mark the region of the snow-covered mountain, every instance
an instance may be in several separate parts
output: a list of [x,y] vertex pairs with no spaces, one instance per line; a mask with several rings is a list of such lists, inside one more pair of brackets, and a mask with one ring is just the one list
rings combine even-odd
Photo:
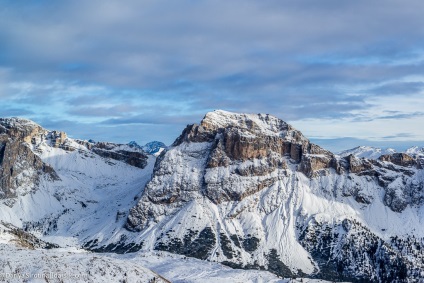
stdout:
[[[383,149],[369,146],[359,146],[357,147],[339,152],[337,155],[341,157],[347,157],[351,154],[357,158],[378,159],[381,155],[390,155],[398,152],[394,149],[390,148]],[[406,154],[412,157],[417,158],[424,156],[424,148],[422,147],[415,146],[407,149],[401,152]]]
[[[409,277],[419,278],[423,271],[421,247],[424,233],[423,221],[423,173],[419,162],[406,154],[383,155],[379,160],[359,159],[352,155],[345,158],[339,157],[309,142],[301,133],[277,118],[267,115],[251,115],[217,111],[207,114],[200,124],[188,126],[183,133],[156,163],[152,178],[148,183],[138,204],[130,212],[126,227],[141,236],[145,248],[159,249],[224,263],[231,266],[249,268],[264,268],[285,277],[304,274],[330,279],[354,280],[359,278],[385,281]],[[409,245],[414,246],[407,253],[404,247]]]
[[157,141],[153,141],[148,143],[143,146],[138,145],[138,143],[134,141],[132,141],[127,144],[132,147],[141,149],[145,152],[149,154],[158,155],[164,150],[166,149],[166,145],[164,143]]
[[[137,282],[167,282],[158,272],[174,282],[212,282],[229,276],[228,282],[238,282],[242,280],[246,282],[286,282],[265,271],[239,271],[217,264],[203,263],[199,260],[189,260],[182,256],[172,256],[162,253],[138,252],[129,257],[80,250],[91,239],[114,242],[109,249],[116,253],[140,250],[141,244],[119,245],[128,231],[123,228],[129,211],[137,202],[146,182],[150,179],[156,157],[145,153],[142,149],[113,143],[77,140],[69,138],[64,132],[50,131],[28,120],[16,118],[0,119],[0,248],[1,252],[0,261],[4,267],[0,277],[1,282],[39,282],[39,276],[45,275],[52,282],[112,282],[116,281]],[[189,270],[201,272],[187,276]],[[59,279],[53,276],[63,275]],[[71,277],[79,274],[83,277]]]
[[415,146],[413,147],[412,147],[406,150],[405,153],[409,155],[417,158],[418,157],[423,157],[424,155],[424,147],[421,147]]
[[111,252],[115,253],[165,251],[245,269],[264,269],[284,277],[312,277],[330,280],[361,281],[417,281],[424,277],[424,185],[423,154],[386,153],[375,159],[357,158],[354,153],[344,156],[336,155],[312,143],[297,130],[281,120],[269,115],[232,113],[218,110],[207,114],[200,124],[189,125],[173,144],[156,157],[133,145],[121,145],[110,143],[96,143],[71,139],[61,132],[46,130],[26,119],[0,119],[0,155],[1,171],[0,220],[13,225],[45,242],[65,247],[77,247],[96,252]]
[[391,148],[384,149],[368,146],[359,146],[351,149],[345,150],[337,154],[341,157],[346,157],[352,154],[353,155],[357,158],[377,159],[381,156],[383,155],[396,153],[396,150],[395,150]]

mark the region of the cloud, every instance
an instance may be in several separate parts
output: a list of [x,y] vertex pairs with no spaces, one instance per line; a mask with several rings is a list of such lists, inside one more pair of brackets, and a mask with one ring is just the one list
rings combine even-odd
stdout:
[[18,117],[28,115],[32,115],[35,113],[31,111],[31,110],[19,108],[2,108],[4,109],[0,109],[0,117]]
[[120,117],[125,116],[136,111],[136,107],[130,105],[120,104],[122,105],[117,105],[110,107],[87,107],[75,108],[69,111],[70,114],[78,116],[82,116],[103,117]]
[[340,121],[337,127],[339,135],[359,134],[348,129],[363,127],[369,138],[377,131],[381,139],[391,134],[379,129],[368,131],[368,127],[375,126],[389,129],[391,120],[400,120],[411,125],[409,130],[424,139],[424,134],[418,125],[423,121],[419,106],[423,105],[424,67],[422,1],[343,1],[329,0],[319,1],[229,1],[143,1],[91,0],[55,1],[34,1],[24,4],[19,1],[5,1],[0,10],[0,94],[5,109],[26,110],[16,114],[39,120],[69,121],[87,130],[100,122],[98,137],[103,133],[106,140],[112,134],[106,129],[119,125],[135,126],[149,130],[154,124],[163,135],[162,139],[171,139],[165,130],[169,124],[176,128],[183,128],[185,124],[196,122],[208,111],[221,108],[237,112],[270,113],[300,125],[305,132],[314,133],[313,127],[321,127],[328,130],[327,136],[333,135],[334,120]]
[[424,89],[424,81],[409,81],[405,82],[391,82],[378,87],[373,88],[367,91],[370,93],[378,95],[406,95],[410,94],[421,93]]
[[172,116],[155,116],[143,115],[134,116],[117,118],[108,119],[101,122],[101,124],[106,125],[127,125],[136,124],[159,125],[172,125],[176,124],[179,125],[183,125],[192,124],[198,122],[202,118],[197,115]]
[[424,112],[403,113],[400,113],[397,111],[394,112],[398,112],[397,113],[389,115],[376,117],[375,119],[407,119],[411,118],[424,117]]
[[417,137],[413,134],[409,133],[397,133],[397,134],[381,137],[384,139],[396,139],[401,138],[405,139]]
[[[417,38],[423,35],[418,26],[419,13],[408,5],[393,2],[373,12],[369,11],[371,4],[359,1],[353,6],[327,1],[328,5],[319,6],[292,1],[259,3],[254,1],[234,1],[227,3],[204,1],[194,4],[190,1],[182,1],[177,5],[162,1],[127,1],[125,5],[117,1],[80,1],[76,0],[53,5],[14,5],[2,14],[2,26],[6,27],[13,23],[14,29],[3,28],[0,34],[7,43],[2,49],[4,61],[18,67],[19,71],[33,77],[36,68],[39,74],[60,76],[67,79],[74,79],[82,73],[87,80],[121,86],[154,88],[173,80],[186,78],[191,81],[207,81],[224,76],[233,76],[239,73],[261,70],[269,74],[278,74],[298,56],[320,57],[331,52],[348,61],[352,58],[374,57],[397,58],[401,50],[410,50],[408,43],[418,46]],[[78,66],[79,73],[71,72],[65,66]],[[399,43],[387,41],[401,36],[403,40]],[[402,25],[394,26],[395,20],[402,20]],[[414,6],[423,6],[418,1],[414,1]],[[32,17],[23,17],[29,13]],[[84,66],[89,66],[89,73]]]

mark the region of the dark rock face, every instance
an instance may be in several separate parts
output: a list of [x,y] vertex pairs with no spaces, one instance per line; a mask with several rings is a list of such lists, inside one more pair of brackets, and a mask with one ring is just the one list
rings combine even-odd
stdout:
[[348,169],[350,173],[354,173],[357,174],[373,168],[371,161],[363,159],[359,159],[353,155],[350,155],[344,159],[348,160],[347,161],[349,165]]
[[209,142],[213,140],[215,135],[206,129],[201,125],[193,124],[194,125],[189,125],[185,128],[180,136],[175,141],[172,145],[173,146],[177,146],[183,143],[184,142]]
[[[11,198],[16,197],[18,193],[24,194],[36,189],[42,175],[53,180],[59,180],[58,176],[51,166],[45,163],[30,149],[29,145],[38,137],[46,134],[46,131],[39,126],[27,120],[14,118],[8,119],[0,119],[0,198]],[[19,192],[24,186],[24,190]]]
[[139,243],[132,243],[134,242],[126,243],[127,238],[123,234],[118,242],[109,244],[105,246],[98,246],[98,241],[97,239],[86,242],[83,246],[84,249],[94,252],[101,253],[115,253],[120,254],[131,253],[139,251],[143,246],[143,242]]
[[144,145],[142,148],[146,153],[151,154],[156,154],[162,149],[166,149],[166,145],[164,143],[157,141],[153,141]]
[[[128,146],[135,150],[119,149],[119,148],[125,145],[106,142],[89,142],[81,140],[76,140],[76,142],[84,146],[96,154],[102,157],[111,159],[121,161],[130,165],[136,167],[143,169],[147,164],[148,157],[146,153],[140,148],[135,146]],[[61,144],[58,146],[66,150],[67,150],[66,142],[65,144]]]
[[281,261],[277,252],[275,249],[271,249],[269,253],[268,255],[267,253],[268,265],[268,270],[284,278],[289,278],[294,276],[294,275],[288,267]]
[[[402,255],[392,243],[386,242],[374,234],[367,228],[355,221],[345,219],[340,223],[333,226],[317,222],[312,222],[306,227],[304,227],[299,238],[300,242],[311,254],[314,259],[318,264],[321,270],[315,277],[327,280],[344,280],[352,282],[404,282],[408,278],[419,278],[415,275],[420,273],[420,267],[414,265],[408,258],[408,252]],[[417,249],[421,249],[421,244],[415,240]],[[409,256],[416,251],[411,248]]]
[[114,151],[110,151],[103,149],[95,147],[93,147],[92,150],[95,153],[105,158],[110,158],[115,160],[122,161],[130,165],[140,168],[144,168],[147,164],[147,160],[148,158],[146,154],[139,152],[135,152],[122,150]]
[[[424,199],[423,185],[422,181],[418,182],[412,178],[416,173],[415,168],[419,169],[417,161],[412,157],[403,153],[395,153],[388,155],[383,155],[377,160],[360,158],[350,155],[338,161],[342,168],[342,171],[360,176],[366,176],[375,181],[378,185],[384,189],[385,193],[383,200],[385,204],[392,210],[396,212],[402,212],[409,205],[418,205],[423,203]],[[353,196],[358,203],[370,204],[372,200],[369,196],[362,194],[360,189],[354,186],[345,190],[346,196]],[[341,161],[345,160],[344,165]]]
[[224,233],[220,233],[219,237],[220,241],[221,249],[223,253],[228,259],[232,259],[235,255],[235,251],[232,248],[231,241]]
[[412,157],[404,153],[395,153],[393,154],[387,155],[383,155],[379,157],[380,162],[381,161],[385,161],[390,162],[396,165],[406,167],[416,166],[417,164],[416,160]]
[[337,161],[335,161],[334,157],[330,155],[303,155],[302,158],[300,165],[300,169],[299,170],[307,176],[310,177],[314,177],[318,175],[320,171],[324,174],[328,174],[328,171],[324,170],[327,169],[332,168],[336,169]]
[[158,250],[162,250],[185,255],[205,260],[214,247],[216,242],[215,235],[210,227],[206,227],[201,231],[195,231],[189,230],[182,240],[178,238],[169,238],[168,235],[162,235],[154,249]]
[[250,235],[248,235],[248,237],[243,240],[242,245],[245,250],[249,252],[253,252],[254,251],[258,248],[260,240],[257,238]]
[[[67,136],[65,132],[55,131],[49,132],[53,147],[60,148],[58,147],[62,148],[66,146],[65,143]],[[68,150],[72,150],[74,149],[68,148],[66,149]]]
[[6,223],[2,221],[1,224],[2,225],[6,228],[4,232],[8,233],[12,235],[16,238],[16,243],[21,246],[32,249],[38,248],[45,249],[50,249],[59,248],[59,246],[55,244],[43,241],[39,239],[33,235],[27,232],[22,229],[15,226],[9,223]]

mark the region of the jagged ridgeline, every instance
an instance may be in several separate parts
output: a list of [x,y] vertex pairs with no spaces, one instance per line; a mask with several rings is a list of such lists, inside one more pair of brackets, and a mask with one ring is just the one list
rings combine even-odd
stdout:
[[140,250],[162,250],[207,260],[220,262],[235,268],[264,269],[284,277],[312,277],[338,281],[379,282],[417,282],[424,277],[424,185],[423,154],[391,153],[383,154],[375,159],[359,158],[352,154],[338,156],[312,143],[300,132],[278,118],[263,114],[240,114],[217,110],[206,114],[201,123],[188,126],[169,148],[156,141],[143,147],[133,142],[127,145],[71,139],[63,132],[46,130],[30,121],[16,118],[0,120],[0,153],[1,171],[0,220],[10,223],[28,233],[36,232],[50,239],[68,238],[91,251],[124,253]]
[[[423,277],[422,239],[423,235],[422,222],[423,187],[422,160],[402,153],[381,156],[378,160],[359,159],[352,155],[340,157],[312,143],[293,127],[281,120],[269,115],[238,114],[221,111],[214,111],[206,115],[201,123],[188,126],[170,148],[157,159],[151,181],[146,186],[139,203],[130,211],[125,228],[143,235],[152,234],[156,235],[145,241],[145,247],[168,251],[221,262],[233,267],[266,269],[284,277],[305,276],[336,280],[382,281],[403,280]],[[392,237],[399,235],[405,243],[416,237],[409,251],[400,250],[392,242]],[[409,229],[404,222],[407,218],[411,221]]]

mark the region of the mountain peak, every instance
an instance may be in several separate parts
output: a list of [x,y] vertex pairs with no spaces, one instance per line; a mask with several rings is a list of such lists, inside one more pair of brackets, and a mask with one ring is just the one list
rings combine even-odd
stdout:
[[140,148],[142,147],[135,141],[130,141],[127,145],[131,147]]
[[279,118],[266,114],[252,114],[236,113],[220,110],[215,111],[207,113],[199,124],[188,125],[180,136],[174,141],[173,146],[179,145],[183,142],[210,142],[225,132],[235,134],[243,139],[250,140],[257,138],[277,138],[290,143],[300,143],[305,144],[310,142],[300,131],[295,129],[290,125]]
[[268,114],[255,114],[237,113],[220,110],[216,110],[206,114],[200,124],[203,128],[211,130],[216,130],[220,128],[235,127],[251,132],[264,134],[274,136],[285,136],[287,132],[294,129],[289,124],[278,118]]
[[14,117],[12,118],[0,118],[0,134],[6,134],[11,137],[21,139],[26,142],[30,143],[33,137],[45,132],[47,131],[36,123],[30,120],[21,118]]
[[0,125],[4,127],[9,129],[12,128],[18,128],[16,129],[27,127],[35,128],[36,127],[42,128],[41,126],[31,120],[23,118],[16,117],[13,117],[9,118],[0,118]]

